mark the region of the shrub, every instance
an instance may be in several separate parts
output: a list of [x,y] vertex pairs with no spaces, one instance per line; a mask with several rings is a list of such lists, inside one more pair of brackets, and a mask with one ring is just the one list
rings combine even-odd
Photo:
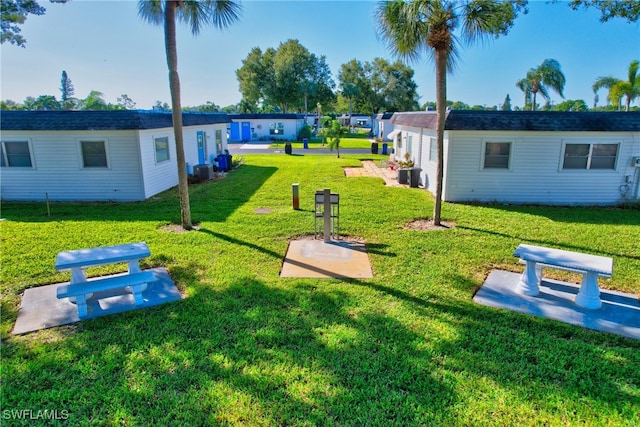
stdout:
[[304,125],[300,130],[298,134],[297,139],[298,141],[302,141],[305,138],[310,139],[312,135],[312,130],[310,126],[308,125]]

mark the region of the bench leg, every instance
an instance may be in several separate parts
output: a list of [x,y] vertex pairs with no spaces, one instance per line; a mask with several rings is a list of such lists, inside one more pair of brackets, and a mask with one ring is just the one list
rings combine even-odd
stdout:
[[522,294],[529,296],[537,296],[539,293],[539,281],[540,279],[537,272],[542,270],[537,270],[537,263],[532,261],[526,261],[526,266],[516,287],[516,292]]
[[135,305],[138,306],[143,304],[144,302],[142,295],[143,289],[144,291],[143,286],[146,290],[146,283],[142,284],[132,286],[132,292],[134,299]]
[[87,305],[86,300],[86,295],[78,295],[76,298],[77,307],[78,311],[79,318],[83,318],[87,317],[88,313]]
[[600,292],[597,280],[597,274],[592,272],[588,272],[583,275],[581,287],[575,299],[575,302],[578,306],[589,309],[597,309],[601,308]]
[[[129,260],[128,263],[128,272],[129,274],[138,273],[142,271],[139,264],[139,259],[135,259],[133,260]],[[126,288],[125,286],[126,291],[132,293],[132,289],[131,286],[127,286]],[[146,290],[147,285],[146,282],[143,286],[143,287],[142,291]]]

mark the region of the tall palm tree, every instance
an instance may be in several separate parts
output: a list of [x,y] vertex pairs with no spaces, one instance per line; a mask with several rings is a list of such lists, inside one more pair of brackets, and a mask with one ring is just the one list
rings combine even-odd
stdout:
[[436,186],[433,220],[435,225],[441,225],[441,208],[443,172],[443,142],[446,113],[446,79],[447,71],[452,71],[455,63],[458,41],[453,32],[462,23],[461,30],[466,42],[471,42],[491,36],[496,37],[507,34],[519,12],[526,7],[527,0],[513,0],[509,1],[491,0],[394,0],[380,2],[376,11],[378,31],[387,43],[394,55],[406,60],[418,60],[423,53],[435,59],[436,77],[436,99],[437,121],[436,131],[437,151]]
[[622,96],[626,96],[625,110],[629,111],[630,105],[633,100],[640,96],[640,74],[638,74],[640,66],[640,61],[635,60],[630,63],[628,70],[628,80],[626,81],[615,78],[611,76],[599,77],[594,83],[592,87],[595,94],[597,94],[598,90],[604,87],[609,89],[608,98],[611,103],[618,106],[619,110],[621,107],[620,103]]
[[566,79],[562,72],[559,62],[554,59],[545,59],[540,66],[530,69],[524,79],[519,80],[515,85],[525,93],[525,107],[528,101],[531,101],[532,111],[535,111],[537,94],[540,93],[545,100],[550,101],[549,89],[552,89],[564,98],[563,92]]
[[138,7],[139,16],[150,23],[164,26],[166,55],[169,72],[169,80],[172,105],[172,116],[176,147],[176,158],[178,170],[178,182],[181,210],[181,222],[184,229],[189,230],[193,228],[191,218],[186,165],[184,151],[182,123],[182,113],[179,76],[178,71],[176,32],[176,18],[189,25],[194,36],[199,34],[202,25],[210,24],[219,29],[225,28],[238,20],[241,8],[239,4],[231,0],[139,0]]

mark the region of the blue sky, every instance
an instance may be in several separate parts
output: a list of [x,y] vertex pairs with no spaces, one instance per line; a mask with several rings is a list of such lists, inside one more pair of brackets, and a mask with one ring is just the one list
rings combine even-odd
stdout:
[[[149,109],[157,100],[170,103],[162,27],[149,25],[137,16],[137,0],[73,0],[66,4],[54,4],[41,0],[47,11],[44,16],[30,16],[21,29],[27,40],[26,49],[3,43],[1,47],[1,75],[0,98],[22,102],[27,96],[54,95],[59,99],[61,70],[66,70],[75,87],[75,96],[82,99],[92,90],[103,92],[106,101],[114,103],[121,94],[126,94],[142,109]],[[448,81],[448,99],[489,106],[501,104],[508,93],[514,105],[523,105],[523,95],[514,85],[530,69],[548,58],[558,59],[566,76],[565,97],[569,99],[584,99],[589,105],[593,104],[592,84],[598,76],[609,75],[626,79],[629,62],[640,57],[640,25],[617,18],[606,23],[599,23],[599,13],[593,9],[572,11],[566,4],[532,0],[529,6],[529,14],[518,17],[510,33],[498,39],[461,48],[458,68]],[[376,57],[394,60],[386,46],[376,35],[374,15],[377,2],[371,0],[351,1],[286,1],[244,0],[241,21],[224,31],[206,27],[198,37],[193,37],[184,25],[180,25],[178,35],[179,69],[182,86],[182,103],[186,106],[200,105],[210,101],[222,106],[238,103],[241,98],[235,73],[252,47],[275,48],[287,39],[297,39],[315,55],[325,55],[336,81],[340,65],[354,59],[369,61]],[[435,99],[434,64],[426,57],[413,64],[421,104]],[[600,95],[600,105],[605,102],[606,94],[604,90]],[[552,94],[554,104],[563,100],[557,95]]]

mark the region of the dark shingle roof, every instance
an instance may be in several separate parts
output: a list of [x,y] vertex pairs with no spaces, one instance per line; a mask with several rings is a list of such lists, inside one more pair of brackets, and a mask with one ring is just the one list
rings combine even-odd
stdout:
[[229,115],[231,119],[242,120],[247,120],[270,119],[304,119],[304,115],[295,113],[234,113]]
[[[123,130],[152,129],[172,127],[172,117],[171,112],[121,110],[123,111],[1,111],[0,116],[0,130],[33,130],[37,131],[54,130]],[[183,113],[183,126],[191,126],[231,122],[228,115],[220,113]]]
[[[492,111],[454,110],[448,112],[445,124],[445,130],[476,130],[499,131],[635,131],[640,131],[640,112],[590,112]],[[391,120],[392,123],[414,127],[436,129],[436,112],[412,112],[410,113],[395,113]]]

